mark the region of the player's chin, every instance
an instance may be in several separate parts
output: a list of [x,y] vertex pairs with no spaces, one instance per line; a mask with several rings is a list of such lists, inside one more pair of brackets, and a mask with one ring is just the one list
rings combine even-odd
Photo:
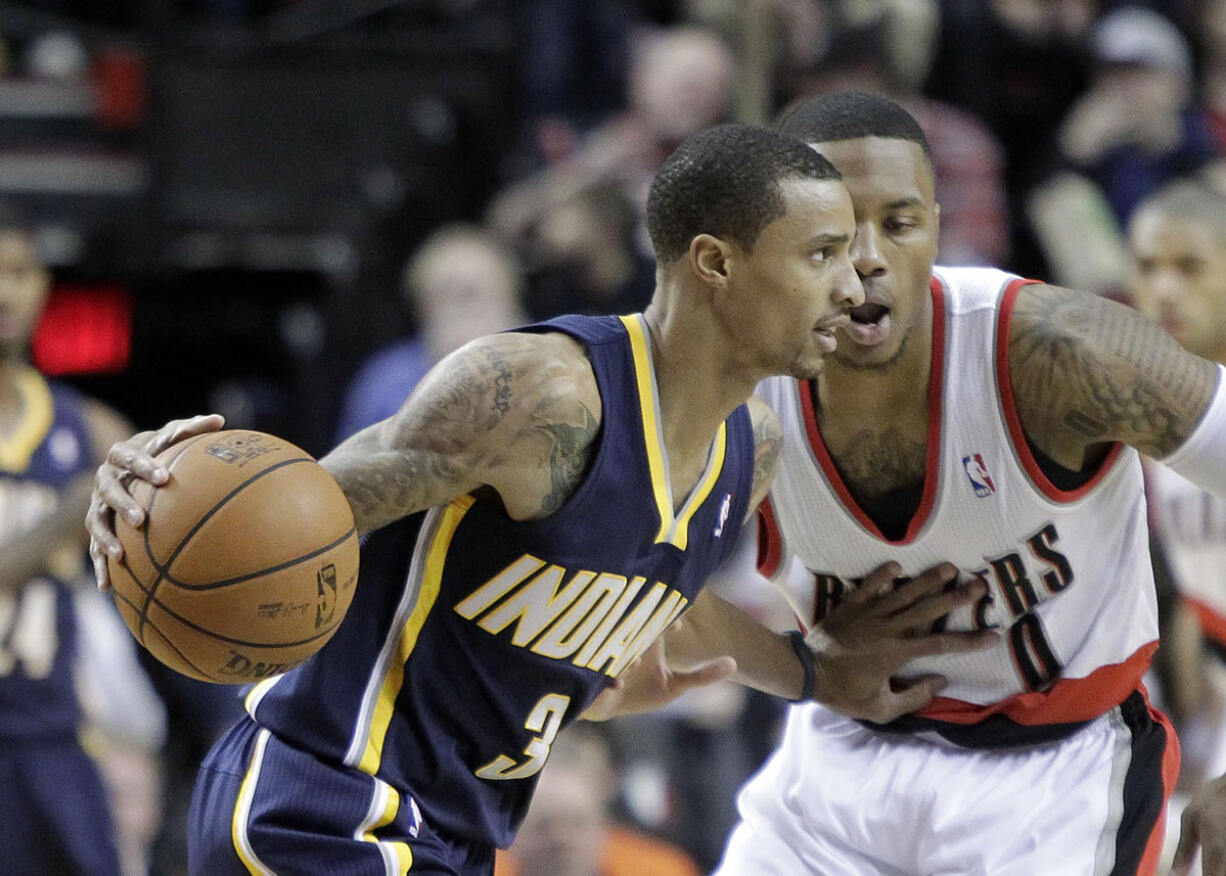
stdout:
[[817,379],[826,369],[826,356],[822,353],[805,355],[795,360],[788,372],[791,377],[801,380],[810,380]]

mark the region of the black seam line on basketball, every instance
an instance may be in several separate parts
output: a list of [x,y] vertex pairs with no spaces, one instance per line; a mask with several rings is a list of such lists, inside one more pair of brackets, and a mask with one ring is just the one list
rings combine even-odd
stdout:
[[[288,465],[305,462],[316,462],[311,457],[300,457],[279,462],[260,471],[238,485],[216,502],[210,510],[203,515],[183,537],[175,548],[167,558],[164,565],[158,564],[152,556],[151,550],[148,546],[148,535],[146,526],[145,542],[148,554],[159,574],[150,589],[146,603],[146,609],[141,612],[141,631],[146,620],[148,601],[152,599],[171,565],[193,536],[219,509],[250,484],[270,473]],[[150,511],[152,508],[156,491],[150,501]],[[182,456],[182,452],[175,457],[175,461]]]
[[216,681],[218,676],[205,670],[194,661],[177,646],[164,631],[154,621],[148,621],[148,625],[158,633],[164,643],[177,654],[180,659],[198,673],[200,677]]
[[[149,506],[146,510],[146,526],[141,530],[142,540],[146,555],[158,575],[147,590],[141,585],[146,597],[145,601],[139,612],[139,621],[137,631],[137,639],[144,645],[144,630],[147,619],[148,605],[165,574],[166,569],[157,563],[150,546],[147,522],[157,498],[157,492],[155,488],[150,495]],[[209,432],[194,437],[181,443],[179,450],[165,466],[168,470],[173,470],[173,465],[194,444],[206,437]],[[133,580],[139,582],[134,573],[132,573]]]
[[[174,653],[179,655],[179,659],[201,674],[201,678],[216,679],[217,677],[199,666],[187,655],[180,651],[179,647],[174,643],[162,628],[146,617],[145,626],[152,627],[153,630],[157,632],[157,635],[162,637],[162,641],[167,643]],[[118,591],[112,591],[114,598],[119,600],[138,614],[141,609],[137,608],[136,603]],[[139,579],[125,561],[124,569],[141,593],[148,593]],[[147,648],[149,647],[142,635],[141,644]],[[146,628],[142,626],[141,631]],[[167,614],[173,614],[168,611]],[[146,599],[146,605],[148,604]]]
[[188,584],[180,581],[168,572],[164,573],[164,580],[183,590],[197,592],[218,589],[240,583],[285,569],[305,562],[315,557],[328,552],[342,544],[356,533],[356,528],[351,527],[348,531],[334,541],[311,552],[285,561],[280,564],[233,578],[204,584]]
[[[295,647],[309,644],[323,637],[330,636],[337,628],[336,624],[316,634],[303,639],[285,642],[254,642],[224,635],[201,625],[184,617],[156,598],[151,597],[150,601],[155,603],[165,614],[196,631],[205,634],[214,639],[229,644],[252,648],[280,648]],[[149,623],[157,627],[151,620]]]

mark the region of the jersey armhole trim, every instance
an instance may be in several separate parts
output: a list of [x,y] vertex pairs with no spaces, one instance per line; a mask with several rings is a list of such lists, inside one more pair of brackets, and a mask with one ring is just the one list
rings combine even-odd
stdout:
[[784,553],[784,543],[769,495],[762,501],[757,510],[758,541],[757,562],[757,570],[765,577],[773,580],[780,570]]
[[1115,441],[1104,460],[1100,463],[1097,471],[1081,486],[1072,490],[1064,490],[1055,485],[1043,472],[1029,446],[1016,407],[1016,401],[1012,385],[1009,357],[1010,349],[1009,343],[1013,311],[1017,297],[1024,286],[1038,284],[1037,280],[1019,279],[1012,280],[1005,288],[998,311],[995,356],[996,379],[1002,412],[1009,438],[1016,456],[1032,485],[1050,500],[1065,504],[1077,501],[1099,485],[1119,460],[1125,445]]

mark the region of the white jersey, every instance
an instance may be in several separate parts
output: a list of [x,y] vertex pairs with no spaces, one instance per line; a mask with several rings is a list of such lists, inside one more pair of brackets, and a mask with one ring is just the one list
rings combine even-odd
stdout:
[[809,382],[775,377],[759,385],[759,393],[780,415],[786,439],[772,493],[762,512],[760,567],[764,574],[788,581],[789,596],[805,624],[816,622],[870,571],[888,560],[897,560],[910,577],[946,560],[960,567],[962,581],[977,576],[989,585],[984,599],[947,617],[946,630],[997,628],[1007,631],[997,645],[985,651],[917,659],[903,675],[938,673],[950,679],[941,696],[919,714],[902,720],[898,729],[938,729],[948,738],[978,746],[1037,741],[1108,712],[1136,690],[1158,641],[1157,612],[1148,547],[1146,510],[1140,461],[1135,450],[1117,444],[1092,478],[1077,489],[1061,490],[1045,476],[1026,440],[1013,405],[1008,356],[1008,335],[1013,302],[1025,281],[992,268],[936,268],[931,286],[934,308],[926,475],[919,506],[900,540],[888,540],[849,494],[825,448]]
[[1154,526],[1161,539],[1178,590],[1194,609],[1205,633],[1219,646],[1226,647],[1226,500],[1209,493],[1161,464],[1149,466],[1149,500],[1153,510]]

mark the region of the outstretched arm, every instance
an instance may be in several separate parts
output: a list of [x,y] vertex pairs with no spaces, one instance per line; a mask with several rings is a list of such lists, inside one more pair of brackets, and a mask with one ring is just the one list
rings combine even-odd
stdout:
[[[533,335],[509,333],[476,340],[443,360],[425,377],[396,415],[355,434],[320,460],[341,486],[352,506],[359,531],[368,532],[407,515],[486,487],[514,519],[541,518],[559,507],[572,492],[584,472],[601,414],[599,393],[586,356],[578,344],[562,334]],[[131,477],[163,485],[169,475],[153,458],[165,448],[187,437],[221,428],[222,418],[214,415],[175,421],[154,432],[144,432],[112,446],[106,461],[98,470],[86,525],[91,537],[91,554],[100,587],[107,588],[106,556],[122,557],[122,548],[114,533],[113,515],[120,512],[134,526],[143,525],[144,512],[126,490]]]
[[[886,563],[867,576],[862,585],[805,636],[805,645],[813,657],[813,699],[847,715],[883,723],[925,706],[943,686],[943,679],[929,675],[899,687],[893,676],[909,661],[928,655],[979,650],[998,641],[995,632],[916,634],[960,606],[971,604],[983,596],[984,584],[976,579],[947,590],[947,583],[957,571],[943,564],[898,587],[894,586],[901,569],[896,563]],[[803,655],[798,653],[788,636],[773,632],[710,591],[703,591],[670,644],[670,663],[686,668],[726,656],[736,659],[736,681],[789,700],[801,699],[806,677]]]

